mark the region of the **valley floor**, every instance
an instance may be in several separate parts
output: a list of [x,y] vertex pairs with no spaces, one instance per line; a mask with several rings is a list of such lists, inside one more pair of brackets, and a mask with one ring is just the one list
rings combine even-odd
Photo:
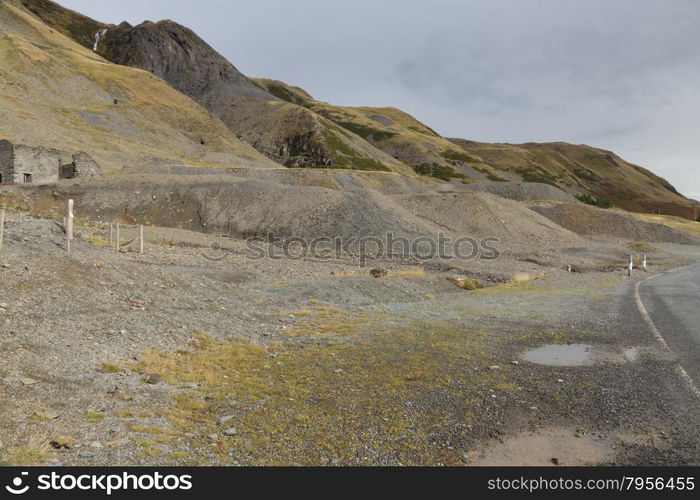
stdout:
[[[373,263],[388,270],[387,279],[371,279],[367,269],[346,261],[249,260],[241,242],[230,240],[213,256],[207,235],[169,229],[147,228],[148,243],[145,255],[108,249],[104,227],[81,226],[70,256],[63,250],[63,228],[55,222],[40,219],[8,224],[0,262],[0,457],[3,464],[122,465],[464,465],[699,464],[699,401],[677,376],[675,357],[660,346],[636,308],[630,289],[640,277],[626,278],[621,265],[613,270],[572,273],[504,257],[499,267],[527,272],[542,279],[505,283],[473,291],[461,290],[447,279],[454,270],[394,262]],[[699,260],[697,247],[668,245],[660,250],[652,272]],[[522,354],[547,344],[572,345],[571,366],[561,366],[545,351],[542,365]],[[590,254],[608,255],[611,247],[591,242]]]

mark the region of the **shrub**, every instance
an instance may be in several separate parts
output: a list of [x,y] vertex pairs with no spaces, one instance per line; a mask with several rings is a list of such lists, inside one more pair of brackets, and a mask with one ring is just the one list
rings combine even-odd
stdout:
[[595,198],[587,194],[575,196],[578,200],[589,205],[596,206],[600,208],[608,209],[614,206],[613,202],[609,199],[605,198]]

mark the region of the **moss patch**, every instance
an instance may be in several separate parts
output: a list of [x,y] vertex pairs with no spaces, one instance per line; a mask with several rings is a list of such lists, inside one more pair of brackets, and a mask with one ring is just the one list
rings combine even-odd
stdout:
[[[199,335],[192,352],[167,353],[151,352],[144,355],[138,366],[142,371],[162,373],[166,381],[179,388],[194,383],[200,388],[176,394],[172,405],[161,413],[177,430],[195,435],[183,445],[191,451],[187,463],[231,463],[229,452],[245,463],[273,464],[374,463],[432,464],[449,462],[445,448],[433,445],[447,427],[461,429],[471,422],[474,406],[490,397],[490,391],[510,389],[506,373],[474,368],[490,365],[483,333],[465,330],[450,323],[415,324],[378,333],[367,322],[349,320],[320,333],[327,339],[320,343],[288,342],[264,347],[239,340],[219,341]],[[224,436],[216,422],[223,414],[235,417],[225,426],[237,428],[235,436]]]

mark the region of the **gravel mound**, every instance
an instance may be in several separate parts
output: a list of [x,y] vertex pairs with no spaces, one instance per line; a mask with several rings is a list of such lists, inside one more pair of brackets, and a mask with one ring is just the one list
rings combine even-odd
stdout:
[[603,236],[626,240],[686,244],[699,244],[699,240],[687,234],[664,225],[640,221],[620,212],[581,205],[562,204],[554,206],[539,206],[533,207],[534,211],[543,215],[559,225],[581,235],[590,236]]
[[568,203],[580,203],[575,197],[558,188],[547,184],[537,183],[499,182],[495,183],[492,182],[488,183],[478,183],[465,185],[463,189],[475,192],[489,193],[500,197],[518,201],[554,201]]
[[251,180],[228,175],[182,176],[139,176],[136,183],[124,178],[104,179],[95,185],[79,184],[65,185],[60,194],[49,188],[39,190],[45,202],[55,205],[58,217],[63,206],[62,197],[74,198],[79,216],[93,219],[112,220],[125,217],[137,222],[242,238],[275,236],[302,238],[308,241],[318,238],[341,238],[347,240],[373,237],[382,239],[389,234],[412,241],[425,237],[436,238],[442,234],[453,237],[498,238],[502,248],[513,253],[529,252],[534,246],[542,249],[582,245],[579,237],[555,224],[520,203],[484,193],[453,192],[441,193],[404,190],[402,195],[387,195],[389,183],[384,182],[385,193],[374,189],[368,179],[338,176],[330,180],[345,184],[348,189],[318,185],[297,185],[269,180]]

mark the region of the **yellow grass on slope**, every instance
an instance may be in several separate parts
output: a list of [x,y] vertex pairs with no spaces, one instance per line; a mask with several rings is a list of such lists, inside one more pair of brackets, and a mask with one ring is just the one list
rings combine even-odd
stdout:
[[13,137],[17,142],[90,153],[109,170],[124,164],[134,164],[133,158],[159,158],[171,160],[180,164],[189,162],[214,163],[232,166],[275,167],[274,163],[240,140],[222,123],[202,107],[148,72],[112,64],[44,24],[29,13],[11,4],[1,2],[0,10],[0,135]]
[[642,214],[634,213],[633,216],[638,219],[643,221],[662,224],[677,230],[685,232],[696,237],[700,237],[700,223],[678,217],[672,216]]

